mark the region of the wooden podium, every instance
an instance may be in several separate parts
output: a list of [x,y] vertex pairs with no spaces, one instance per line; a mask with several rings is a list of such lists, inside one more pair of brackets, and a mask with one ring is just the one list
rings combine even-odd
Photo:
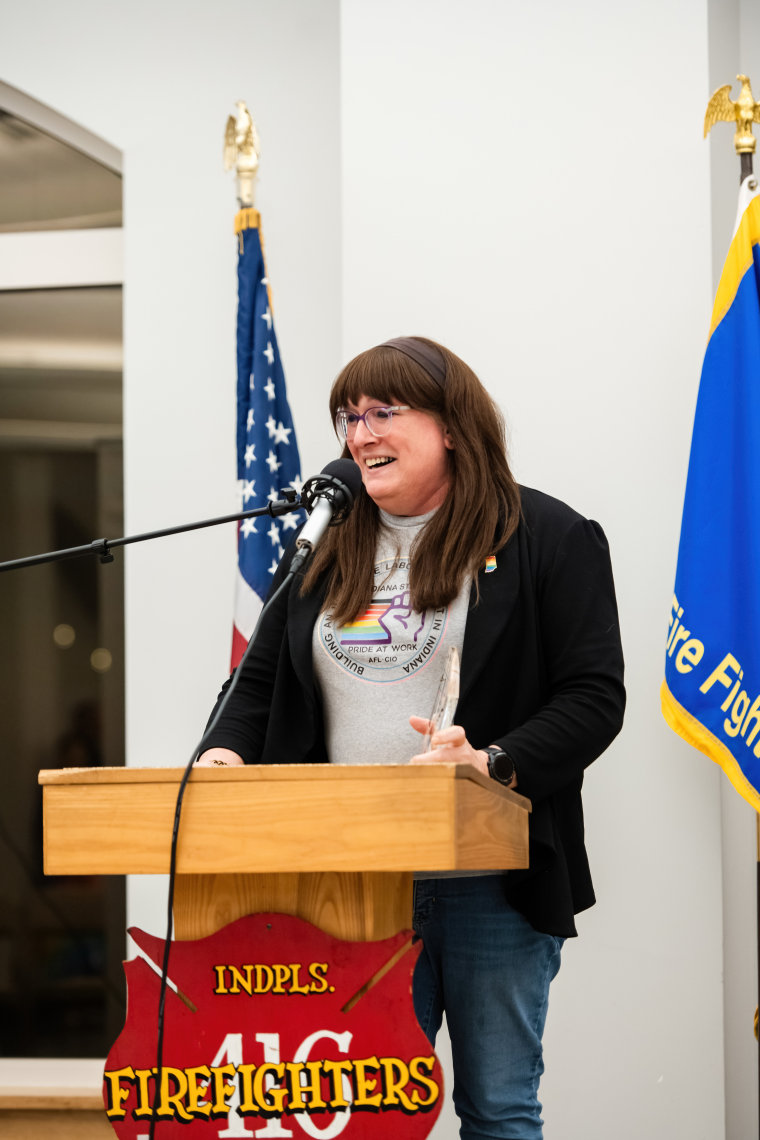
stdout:
[[[411,888],[413,871],[510,869],[528,867],[528,801],[466,766],[441,764],[433,766],[294,765],[196,768],[186,788],[179,833],[174,914],[177,939],[203,938],[245,914],[267,911],[295,915],[342,939],[379,940],[411,926]],[[103,768],[41,771],[44,808],[44,866],[46,874],[151,874],[168,872],[174,811],[181,768]]]
[[[385,938],[411,926],[412,873],[416,870],[515,868],[528,866],[528,801],[468,768],[454,765],[417,766],[283,766],[195,768],[185,792],[179,836],[174,915],[176,939],[201,938],[248,914],[265,911],[296,915],[341,938],[361,941]],[[44,809],[44,863],[46,873],[71,875],[168,873],[174,810],[182,769],[97,768],[41,771]],[[0,1089],[0,1133],[25,1140],[54,1136],[74,1140],[107,1140],[114,1132],[103,1114],[99,1078],[86,1088],[41,1087]]]

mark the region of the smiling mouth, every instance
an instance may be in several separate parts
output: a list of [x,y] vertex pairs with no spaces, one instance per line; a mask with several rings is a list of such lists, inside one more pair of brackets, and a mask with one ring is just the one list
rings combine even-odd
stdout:
[[395,457],[384,456],[382,457],[373,457],[365,460],[365,464],[368,468],[373,469],[390,464],[395,461]]

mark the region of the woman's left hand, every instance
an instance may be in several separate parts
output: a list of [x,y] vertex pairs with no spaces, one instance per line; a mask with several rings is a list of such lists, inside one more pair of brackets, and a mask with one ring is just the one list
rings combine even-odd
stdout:
[[[484,775],[488,776],[487,755],[483,750],[475,750],[467,739],[464,728],[455,724],[448,728],[433,734],[431,741],[431,751],[413,756],[409,762],[413,764],[458,763],[471,765]],[[413,716],[409,718],[411,726],[423,736],[429,732],[430,722],[425,718]]]

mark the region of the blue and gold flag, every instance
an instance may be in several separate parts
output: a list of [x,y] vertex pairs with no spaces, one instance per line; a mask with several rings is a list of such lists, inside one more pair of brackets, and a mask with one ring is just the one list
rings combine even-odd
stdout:
[[[272,314],[271,295],[262,248],[259,211],[251,208],[239,210],[234,223],[239,244],[237,338],[237,473],[243,511],[265,506],[286,488],[301,492],[300,461]],[[238,532],[238,561],[233,628],[232,668],[238,664],[255,624],[287,540],[287,536],[304,518],[302,511],[275,519],[265,516],[240,522]]]
[[741,215],[719,282],[701,377],[693,433],[661,697],[664,718],[679,735],[719,764],[740,794],[760,812],[760,197],[753,197]]

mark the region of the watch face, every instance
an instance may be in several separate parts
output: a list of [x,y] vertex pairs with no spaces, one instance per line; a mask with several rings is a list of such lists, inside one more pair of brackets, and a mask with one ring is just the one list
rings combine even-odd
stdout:
[[514,773],[514,766],[513,762],[509,756],[503,752],[491,753],[491,761],[490,766],[493,776],[500,782],[505,783],[509,783]]

